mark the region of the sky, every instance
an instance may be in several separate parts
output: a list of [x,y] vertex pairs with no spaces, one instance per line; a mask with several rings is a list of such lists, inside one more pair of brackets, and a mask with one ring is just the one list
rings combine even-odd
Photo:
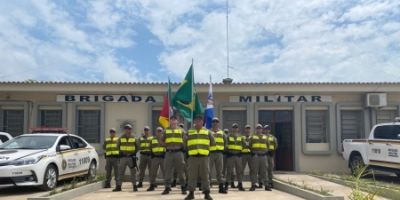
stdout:
[[[27,80],[50,81],[162,82],[168,81],[168,77],[177,82],[183,79],[193,59],[196,82],[207,82],[212,77],[213,82],[220,82],[227,77],[226,28],[226,0],[119,0],[99,1],[65,0],[50,1],[44,0],[22,0],[14,1],[0,0],[0,81],[22,81]],[[317,82],[400,81],[400,0],[229,0],[229,76],[236,82]]]

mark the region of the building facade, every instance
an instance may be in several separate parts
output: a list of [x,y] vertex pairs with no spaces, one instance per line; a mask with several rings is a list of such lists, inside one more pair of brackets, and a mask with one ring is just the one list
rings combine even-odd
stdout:
[[[399,116],[400,94],[400,83],[237,83],[227,84],[219,83],[213,85],[215,106],[215,113],[221,120],[221,128],[230,128],[232,123],[237,122],[242,129],[248,123],[254,128],[257,123],[270,124],[279,142],[279,146],[276,156],[276,169],[284,171],[319,171],[334,172],[347,171],[347,165],[341,156],[341,140],[351,138],[363,138],[367,137],[372,126],[378,123],[393,121],[395,117]],[[28,133],[31,127],[65,127],[72,133],[79,135],[95,146],[101,155],[101,145],[109,129],[113,127],[121,131],[124,124],[129,123],[133,124],[135,133],[139,137],[145,124],[151,126],[153,130],[158,126],[158,119],[167,86],[165,83],[106,83],[84,82],[0,82],[0,131],[8,132],[15,136],[24,133]],[[207,99],[208,84],[197,84],[196,89],[200,96],[201,101],[205,104]],[[178,84],[173,84],[173,91],[177,90]]]

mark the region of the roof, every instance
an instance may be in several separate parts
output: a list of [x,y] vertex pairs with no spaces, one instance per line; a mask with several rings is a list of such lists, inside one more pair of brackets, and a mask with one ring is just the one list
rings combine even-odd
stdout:
[[[164,85],[169,82],[115,82],[87,81],[0,81],[0,84],[64,84],[73,85],[77,84],[96,85]],[[400,85],[400,82],[232,82],[231,85],[367,85],[371,84],[378,85]],[[208,82],[195,83],[198,85],[208,85]],[[212,83],[218,85],[222,85],[225,83],[219,82]],[[178,82],[174,82],[171,84],[181,84]]]

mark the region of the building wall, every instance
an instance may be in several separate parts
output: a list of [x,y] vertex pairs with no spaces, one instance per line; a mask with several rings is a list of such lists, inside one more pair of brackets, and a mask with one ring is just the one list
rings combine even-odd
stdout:
[[[264,87],[257,85],[241,85],[224,87],[218,84],[214,89],[215,113],[223,120],[222,114],[224,110],[246,110],[247,124],[251,125],[253,129],[258,122],[258,110],[291,110],[293,114],[293,139],[294,171],[321,171],[338,172],[347,171],[347,165],[340,155],[341,148],[340,141],[340,114],[342,110],[361,110],[363,117],[364,137],[367,137],[370,129],[377,121],[376,115],[378,110],[365,107],[365,96],[368,91],[372,92],[377,91],[375,87],[369,85],[363,86],[356,85],[346,86],[334,86],[330,85],[317,87],[316,85],[304,86],[292,86],[280,85]],[[104,139],[107,130],[113,127],[119,130],[121,125],[125,122],[133,123],[135,132],[138,137],[145,125],[152,125],[151,111],[161,109],[161,102],[154,103],[62,103],[56,102],[56,95],[63,94],[130,94],[128,85],[114,86],[91,85],[87,86],[53,85],[42,85],[43,89],[36,86],[22,88],[15,86],[16,90],[12,92],[12,87],[0,85],[0,106],[17,105],[24,109],[26,120],[25,133],[29,127],[37,127],[40,106],[57,107],[63,110],[63,126],[67,128],[73,133],[77,131],[77,109],[101,109],[101,135],[100,142],[94,145],[101,154],[101,143]],[[305,113],[307,109],[319,109],[326,108],[329,113],[329,142],[325,144],[305,144]],[[331,102],[313,103],[296,102],[288,103],[282,103],[248,102],[244,103],[230,102],[230,97],[242,95],[250,96],[279,95],[323,95],[332,97]],[[379,91],[388,93],[388,107],[381,108],[394,110],[399,116],[400,94],[400,86],[389,85]],[[164,95],[165,85],[133,85],[139,95],[151,95],[160,96]],[[207,95],[207,86],[202,86],[198,90],[203,103]]]

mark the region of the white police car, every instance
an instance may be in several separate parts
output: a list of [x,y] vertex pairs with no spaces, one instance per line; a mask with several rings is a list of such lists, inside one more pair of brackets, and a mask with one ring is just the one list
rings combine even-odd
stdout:
[[75,135],[63,133],[36,133],[34,134],[25,134],[14,138],[0,145],[0,186],[38,186],[45,190],[50,190],[56,187],[58,181],[64,179],[85,175],[91,178],[95,177],[99,162],[98,155],[94,147],[93,147],[80,137]]

